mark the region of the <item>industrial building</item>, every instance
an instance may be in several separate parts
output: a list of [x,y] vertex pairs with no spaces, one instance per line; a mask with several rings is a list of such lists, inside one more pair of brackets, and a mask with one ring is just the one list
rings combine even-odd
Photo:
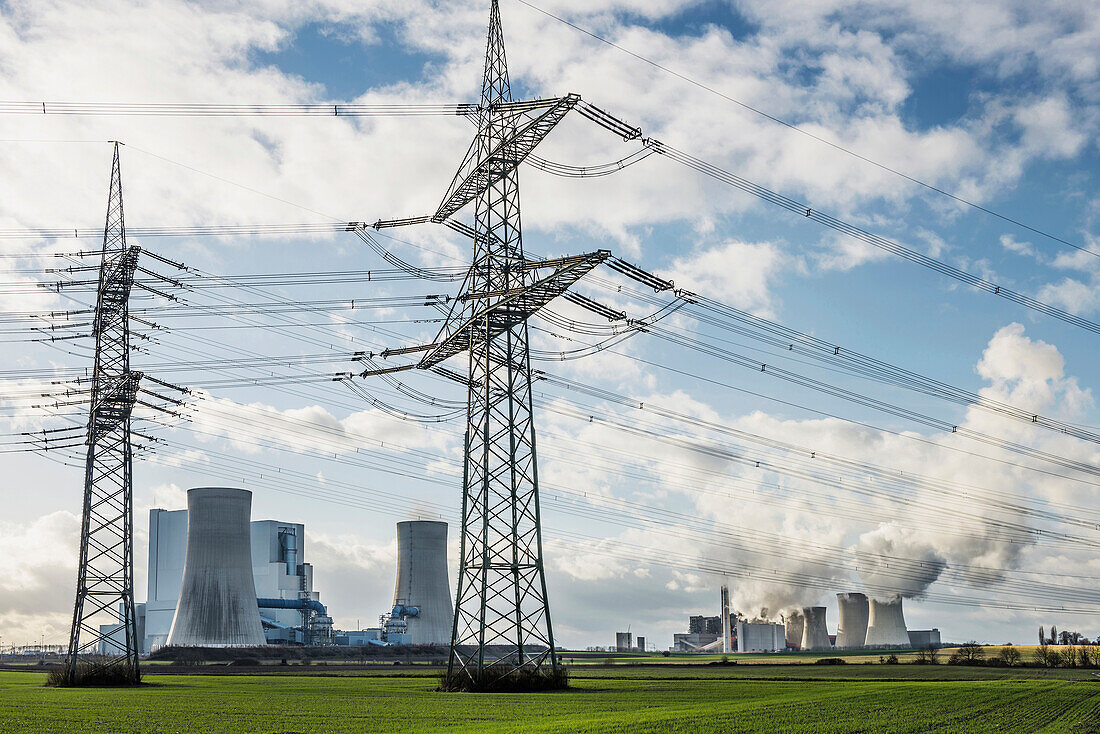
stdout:
[[616,644],[615,642],[616,652],[629,652],[633,651],[633,638],[632,633],[628,631],[629,632],[616,632]]
[[903,616],[902,599],[899,595],[888,600],[871,599],[869,604],[870,608],[867,632],[864,645],[868,647],[907,647],[910,643],[909,637]]
[[934,628],[930,630],[908,630],[908,634],[910,646],[918,649],[932,647],[938,647],[942,646],[939,628]]
[[263,645],[266,641],[257,605],[249,536],[251,491],[232,488],[196,488],[188,491],[188,516],[185,564],[176,608],[166,645],[214,647]]
[[832,645],[828,634],[826,620],[826,607],[820,606],[803,607],[801,611],[804,619],[803,632],[800,649],[809,651],[830,650]]
[[804,618],[801,609],[789,610],[784,616],[785,636],[786,647],[793,649],[801,649],[802,640],[804,629]]
[[[246,517],[244,530],[237,531],[247,534],[254,591],[253,596],[263,630],[264,641],[274,644],[330,644],[335,641],[332,637],[331,621],[313,588],[313,568],[305,559],[304,525],[300,524],[268,520],[248,522]],[[142,651],[150,652],[166,644],[178,606],[188,548],[188,510],[151,509],[149,523],[148,590]],[[272,605],[260,608],[260,603]]]
[[751,621],[739,617],[736,623],[735,632],[736,652],[776,652],[784,650],[786,646],[784,625],[763,620]]
[[869,618],[869,603],[866,595],[858,592],[837,593],[839,612],[839,618],[835,643],[835,647],[841,649],[850,649],[863,647],[865,643]]
[[392,609],[382,620],[382,639],[390,644],[449,645],[451,638],[454,615],[448,579],[447,558],[447,523],[436,521],[407,521],[397,523],[398,554],[396,583]]

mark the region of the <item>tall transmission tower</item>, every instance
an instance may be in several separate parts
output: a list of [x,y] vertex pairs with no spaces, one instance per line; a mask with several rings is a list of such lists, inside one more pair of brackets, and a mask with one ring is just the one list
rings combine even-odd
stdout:
[[[118,142],[114,146],[110,187],[99,274],[97,299],[93,329],[95,356],[92,377],[77,587],[65,677],[70,685],[105,677],[115,682],[140,683],[136,617],[133,593],[132,457],[130,419],[142,374],[130,370],[128,302],[140,249],[126,245]],[[104,632],[99,627],[106,613],[118,609],[121,629]]]
[[[545,577],[527,319],[611,254],[604,250],[552,260],[527,260],[522,245],[518,166],[580,100],[579,96],[512,101],[498,2],[492,0],[477,133],[435,215],[376,223],[375,228],[432,222],[446,224],[473,239],[473,260],[457,304],[432,344],[383,351],[382,357],[427,352],[418,363],[365,370],[362,377],[417,368],[434,370],[468,385],[462,505],[461,554],[448,672],[452,684],[491,687],[494,682],[518,674],[556,675],[558,667]],[[468,352],[468,369],[465,376],[441,366],[441,361]],[[469,203],[474,203],[474,224],[472,228],[450,218]],[[356,233],[369,241],[365,226],[359,225]]]

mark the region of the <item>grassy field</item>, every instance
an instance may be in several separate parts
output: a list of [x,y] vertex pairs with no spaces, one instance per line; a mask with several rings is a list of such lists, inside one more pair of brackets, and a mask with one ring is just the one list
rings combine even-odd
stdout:
[[[683,668],[667,668],[661,678],[650,668],[619,666],[612,670],[593,668],[577,673],[571,691],[539,694],[444,694],[432,692],[432,678],[381,676],[278,676],[152,675],[141,689],[53,689],[43,687],[44,674],[36,672],[0,672],[0,729],[4,734],[58,732],[266,732],[322,734],[348,732],[770,732],[1021,732],[1067,732],[1074,734],[1100,731],[1100,680],[1043,680],[1031,675],[1048,671],[1021,671],[1011,680],[935,680],[938,671],[927,666],[773,666],[792,676],[812,671],[818,680],[767,680],[745,676],[748,666],[696,666],[697,680],[679,675]],[[907,680],[871,679],[869,671],[887,671],[915,676]],[[866,679],[846,680],[843,676],[866,675]],[[988,669],[971,669],[976,677]]]

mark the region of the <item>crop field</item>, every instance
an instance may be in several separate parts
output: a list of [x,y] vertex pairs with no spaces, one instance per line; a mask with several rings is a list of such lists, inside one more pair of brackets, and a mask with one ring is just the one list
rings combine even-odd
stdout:
[[[1029,670],[1010,680],[936,680],[930,666],[851,666],[833,666],[819,674],[823,666],[786,666],[793,676],[813,669],[820,678],[809,680],[746,679],[738,666],[697,668],[707,674],[695,679],[630,675],[626,666],[591,677],[576,676],[570,691],[533,694],[447,694],[433,692],[434,680],[427,676],[363,675],[261,675],[151,675],[140,689],[55,689],[43,687],[44,674],[37,672],[0,672],[0,730],[7,734],[55,732],[298,732],[317,734],[348,732],[806,732],[1066,732],[1077,734],[1100,731],[1100,679],[1066,680],[1036,679]],[[843,679],[853,671],[872,668],[920,671],[924,679],[901,680]]]

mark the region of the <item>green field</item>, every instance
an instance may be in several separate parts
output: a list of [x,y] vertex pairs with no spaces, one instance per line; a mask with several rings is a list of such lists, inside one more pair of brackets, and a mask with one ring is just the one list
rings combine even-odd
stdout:
[[[1053,680],[1034,677],[1047,671],[1017,671],[1005,680],[936,680],[948,666],[767,666],[777,681],[748,676],[750,666],[694,666],[698,677],[690,680],[680,673],[687,668],[668,669],[663,677],[651,667],[621,667],[576,671],[571,691],[539,694],[445,694],[432,692],[433,678],[372,675],[324,675],[288,676],[150,675],[141,689],[55,689],[43,687],[44,674],[36,672],[0,672],[0,729],[4,734],[58,732],[299,732],[317,734],[332,732],[746,732],[1064,732],[1100,732],[1100,679],[1086,675],[1080,680]],[[875,680],[871,673],[906,673],[906,680]],[[970,669],[971,674],[982,675],[987,669]],[[810,673],[817,679],[792,679]]]

